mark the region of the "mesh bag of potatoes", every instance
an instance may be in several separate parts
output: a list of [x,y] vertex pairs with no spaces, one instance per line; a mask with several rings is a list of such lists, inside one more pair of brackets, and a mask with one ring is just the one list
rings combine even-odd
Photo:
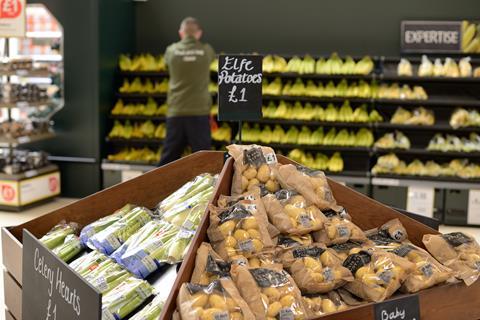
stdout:
[[182,320],[234,320],[249,319],[254,320],[255,318],[245,301],[241,297],[232,280],[228,279],[216,280],[207,285],[203,285],[188,283],[183,283],[179,291],[177,298],[177,306]]
[[342,261],[331,252],[331,250],[320,244],[312,244],[314,245],[297,247],[285,250],[282,254],[281,260],[284,267],[292,276],[300,290],[304,293],[326,293],[339,287],[344,285],[347,281],[353,281],[353,277],[350,271],[346,268],[342,266]]
[[278,229],[273,225],[269,222],[263,202],[260,195],[260,188],[253,188],[255,189],[246,192],[241,195],[236,196],[232,196],[220,195],[217,203],[220,208],[225,208],[230,207],[236,204],[241,204],[250,208],[254,208],[260,212],[259,216],[264,222],[271,238],[275,237],[280,233]]
[[464,281],[466,285],[471,285],[477,280],[480,275],[480,246],[472,236],[459,232],[454,232],[446,234],[440,235],[427,234],[423,236],[423,243],[432,256],[444,265],[453,270],[457,278]]
[[280,249],[285,249],[298,246],[303,246],[310,245],[313,243],[313,239],[311,235],[310,234],[300,235],[291,235],[279,234],[278,236],[273,239],[275,246]]
[[230,268],[231,264],[229,262],[225,262],[213,249],[210,244],[203,242],[199,247],[197,251],[194,270],[193,271],[191,279],[191,283],[197,284],[206,285],[210,283],[215,280],[230,276]]
[[327,218],[324,224],[324,228],[318,231],[312,233],[315,240],[317,242],[323,243],[328,246],[335,244],[340,244],[344,243],[348,241],[360,242],[364,242],[368,240],[365,234],[361,229],[348,219],[344,217],[349,214],[341,214],[342,211],[339,213],[332,210],[322,211]]
[[400,288],[403,282],[413,270],[415,265],[406,259],[391,253],[380,250],[371,250],[367,251],[363,250],[350,256],[343,262],[343,266],[349,269],[355,277],[355,280],[346,284],[344,288],[362,299],[376,302],[380,302],[388,298],[396,291]]
[[339,212],[342,208],[338,206],[332,192],[325,175],[322,171],[315,171],[302,166],[295,166],[291,164],[281,165],[275,170],[275,175],[283,188],[296,190],[300,194],[305,197],[308,202],[314,204],[321,210],[328,209],[332,209]]
[[291,277],[280,265],[272,265],[262,268],[251,268],[243,266],[234,265],[232,268],[232,276],[242,296],[245,300],[254,314],[256,319],[265,320],[272,320],[276,319],[281,320],[302,319],[306,319],[306,312],[303,305],[300,291]]
[[256,206],[243,205],[238,203],[230,207],[224,209],[210,206],[210,225],[207,231],[208,236],[212,245],[215,250],[224,260],[229,261],[233,256],[242,255],[249,259],[253,254],[261,252],[265,248],[269,248],[273,247],[273,242],[269,235],[264,219]]
[[307,312],[308,318],[314,318],[322,316],[331,313],[342,311],[348,309],[348,306],[337,292],[333,291],[326,294],[306,295],[302,296],[305,308]]
[[306,200],[303,196],[292,190],[282,189],[273,194],[268,194],[262,198],[267,215],[272,223],[281,233],[288,234],[293,234],[300,235],[323,229],[323,224],[326,219],[322,212],[317,207]]
[[347,241],[347,242],[340,244],[336,244],[329,246],[329,250],[330,249],[334,251],[328,251],[330,252],[343,262],[349,255],[354,254],[360,252],[363,248],[364,244],[357,242],[351,241]]
[[239,195],[246,191],[258,186],[262,187],[269,192],[275,192],[279,189],[279,185],[274,176],[272,169],[277,163],[277,158],[272,148],[255,145],[236,145],[235,144],[227,146],[227,150],[234,160],[234,171],[231,190],[232,195]]

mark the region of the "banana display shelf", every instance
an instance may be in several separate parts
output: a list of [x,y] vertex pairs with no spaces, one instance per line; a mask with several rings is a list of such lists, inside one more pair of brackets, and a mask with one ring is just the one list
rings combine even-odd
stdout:
[[[412,146],[408,149],[382,149],[369,145],[360,147],[355,145],[341,146],[296,143],[291,141],[287,143],[270,142],[268,144],[286,154],[296,150],[301,150],[307,154],[321,153],[330,156],[339,151],[344,163],[340,175],[371,177],[371,169],[377,162],[378,158],[389,153],[396,153],[400,159],[410,161],[418,158],[422,161],[435,160],[446,162],[458,158],[468,158],[471,162],[480,163],[480,152],[430,151],[425,148],[436,133],[458,135],[462,137],[478,131],[478,127],[452,127],[449,122],[452,114],[457,108],[462,107],[470,111],[480,111],[480,57],[473,55],[468,61],[471,70],[469,76],[463,76],[456,74],[451,75],[447,72],[441,76],[429,75],[418,76],[420,69],[426,60],[418,55],[398,57],[372,56],[371,63],[364,57],[342,58],[333,53],[329,56],[305,56],[302,60],[299,56],[285,55],[269,56],[271,60],[264,62],[264,69],[271,72],[264,72],[264,77],[269,83],[279,78],[283,87],[300,79],[305,86],[310,82],[321,83],[325,86],[330,83],[337,85],[346,79],[348,85],[361,83],[395,86],[396,82],[401,89],[406,83],[412,91],[415,86],[421,86],[427,94],[428,99],[388,99],[384,97],[367,96],[361,97],[286,95],[263,94],[264,106],[271,102],[277,105],[282,101],[292,104],[299,102],[303,105],[308,103],[325,107],[330,103],[340,107],[347,99],[353,108],[366,104],[369,110],[376,110],[383,117],[383,121],[373,122],[351,122],[265,118],[255,122],[249,122],[252,126],[258,124],[260,128],[280,126],[286,131],[295,125],[299,130],[305,125],[313,131],[319,127],[324,127],[325,132],[334,127],[357,131],[361,128],[367,128],[372,132],[376,141],[386,133],[401,130],[410,140]],[[137,61],[128,65],[121,65],[124,70],[118,70],[118,88],[126,81],[132,82],[137,78],[145,83],[149,78],[151,83],[161,83],[169,76],[163,64],[155,64],[151,55],[146,55],[144,61]],[[400,106],[412,112],[421,105],[435,113],[435,123],[431,125],[392,123],[388,122],[395,111]],[[107,139],[110,154],[124,147],[161,146],[163,140],[155,139]],[[166,93],[124,93],[117,92],[115,96],[125,102],[146,103],[148,99],[153,99],[160,105],[166,101]],[[110,115],[110,121],[152,121],[156,123],[164,122],[164,116],[126,115]],[[462,67],[460,62],[464,55],[456,55],[448,61],[446,55],[429,55],[428,59],[434,64],[440,61],[445,64],[454,62]],[[344,69],[348,74],[341,74],[342,69],[337,69],[335,74],[325,72],[325,63],[343,63]],[[236,124],[223,125],[219,123],[217,127],[231,130],[230,135],[234,142],[239,128]],[[405,58],[411,66],[411,75],[399,74],[401,61],[405,63]],[[284,73],[274,69],[275,59],[285,60]],[[215,148],[220,150],[231,141],[222,136],[222,141],[214,141]],[[468,179],[453,177],[422,177],[422,179],[439,179],[455,181]],[[217,79],[216,66],[213,62],[211,75],[212,85]],[[365,62],[355,73],[354,64]],[[315,73],[322,64],[322,73]],[[262,142],[258,140],[245,142]],[[124,71],[129,68],[135,71]],[[157,71],[147,71],[153,68]],[[212,93],[215,101],[216,94]],[[399,178],[403,176],[393,175]],[[350,69],[346,70],[348,64]]]

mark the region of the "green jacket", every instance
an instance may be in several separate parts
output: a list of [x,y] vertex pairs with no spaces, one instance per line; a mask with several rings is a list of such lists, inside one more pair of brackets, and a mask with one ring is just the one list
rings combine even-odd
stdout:
[[213,49],[210,45],[198,41],[192,37],[188,37],[167,47],[165,54],[165,59],[169,72],[169,88],[167,101],[168,107],[167,116],[196,116],[209,114],[212,101],[208,88],[210,80],[210,65],[215,57],[215,53]]

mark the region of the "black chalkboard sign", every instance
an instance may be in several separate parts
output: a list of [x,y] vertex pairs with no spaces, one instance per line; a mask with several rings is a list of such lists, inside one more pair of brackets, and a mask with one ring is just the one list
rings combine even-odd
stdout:
[[375,320],[420,320],[420,315],[419,300],[418,295],[409,295],[407,296],[375,304],[374,306],[375,312]]
[[221,55],[219,58],[218,77],[219,107],[218,120],[224,121],[259,120],[262,116],[262,61],[263,57],[258,55]]
[[401,26],[401,50],[406,53],[457,53],[461,52],[461,21],[402,21]]
[[22,298],[22,320],[101,320],[101,294],[84,280],[65,263],[50,251],[29,232],[24,228],[23,233],[23,260],[22,273],[23,277]]

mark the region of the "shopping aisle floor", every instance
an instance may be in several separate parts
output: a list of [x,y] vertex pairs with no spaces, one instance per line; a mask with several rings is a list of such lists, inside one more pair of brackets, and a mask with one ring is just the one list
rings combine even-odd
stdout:
[[[69,204],[77,199],[63,198],[59,198],[46,204],[36,207],[20,213],[16,213],[0,211],[0,227],[13,226],[21,224]],[[480,240],[480,228],[468,228],[444,226],[440,226],[440,231],[446,233],[456,231],[460,231],[471,234],[476,237],[479,242]],[[3,285],[3,271],[0,274],[0,286],[1,290],[0,297],[0,306],[4,306]],[[3,310],[0,310],[0,320],[5,320]],[[2,260],[3,253],[0,257],[0,265],[3,265]]]

